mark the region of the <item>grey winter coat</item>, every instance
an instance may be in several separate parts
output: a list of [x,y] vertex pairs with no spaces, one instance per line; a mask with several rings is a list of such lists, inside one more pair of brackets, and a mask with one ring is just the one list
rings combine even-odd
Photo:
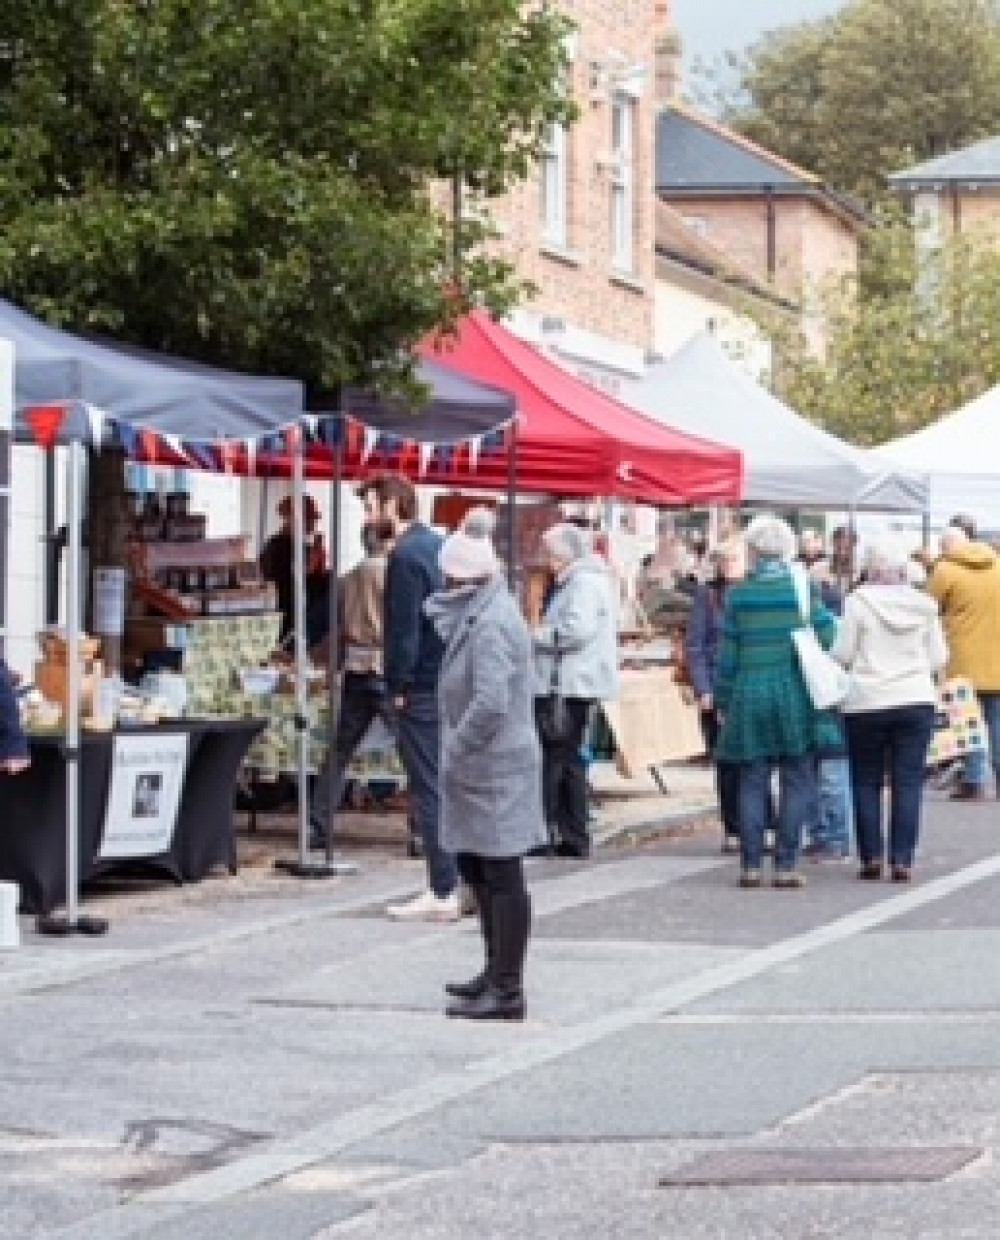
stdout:
[[446,645],[438,687],[441,724],[440,807],[441,843],[445,850],[495,858],[520,856],[547,841],[541,794],[541,755],[533,718],[534,684],[530,637],[520,611],[502,579],[495,579],[484,585],[433,595],[424,607]]
[[553,592],[544,613],[542,623],[534,635],[536,671],[535,693],[543,696],[550,693],[557,641],[559,654],[559,690],[564,697],[598,701],[617,698],[619,691],[619,669],[617,644],[618,610],[614,581],[607,564],[595,555],[573,563],[567,570]]

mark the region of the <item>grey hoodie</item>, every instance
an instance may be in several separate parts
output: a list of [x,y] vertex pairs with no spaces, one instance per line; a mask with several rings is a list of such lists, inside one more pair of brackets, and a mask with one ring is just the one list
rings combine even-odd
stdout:
[[933,599],[909,585],[869,585],[860,588],[848,596],[838,636],[830,654],[847,668],[851,677],[851,691],[842,709],[847,713],[889,709],[909,705],[935,703],[934,675],[946,666],[948,654],[937,606]]

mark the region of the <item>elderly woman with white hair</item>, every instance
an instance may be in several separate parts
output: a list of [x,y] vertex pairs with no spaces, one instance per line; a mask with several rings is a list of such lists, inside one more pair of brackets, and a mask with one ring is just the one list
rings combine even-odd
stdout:
[[756,516],[745,532],[745,543],[752,566],[746,581],[732,585],[727,599],[715,702],[723,718],[716,759],[739,765],[739,815],[742,861],[741,886],[760,887],[765,832],[769,825],[771,773],[778,770],[779,802],[775,836],[774,887],[795,889],[805,884],[798,867],[803,829],[816,813],[816,756],[842,744],[840,724],[834,715],[815,711],[799,666],[793,633],[809,623],[825,647],[833,643],[837,620],[822,604],[816,585],[802,578],[808,589],[809,615],[804,617],[792,564],[796,554],[796,538],[790,527],[776,516]]
[[550,841],[561,856],[586,858],[591,846],[587,823],[587,785],[582,750],[590,709],[594,703],[616,697],[619,686],[616,589],[610,568],[593,550],[589,533],[569,523],[558,523],[547,530],[541,539],[555,580],[533,639],[536,665],[536,719],[543,755],[543,799]]
[[467,515],[461,528],[445,540],[438,557],[446,588],[428,599],[424,609],[445,645],[438,687],[441,727],[441,844],[456,855],[460,875],[475,894],[485,951],[485,967],[470,981],[446,984],[446,992],[456,1000],[446,1009],[449,1016],[478,1020],[523,1020],[525,1015],[522,975],[530,928],[530,906],[521,859],[545,840],[541,795],[541,761],[533,717],[534,670],[530,635],[520,611],[502,577],[492,541],[493,513],[478,508]]
[[933,730],[935,694],[934,677],[947,663],[947,649],[936,602],[910,584],[907,551],[891,541],[880,541],[868,546],[864,561],[864,584],[847,597],[841,629],[830,653],[851,672],[851,689],[844,706],[862,880],[878,880],[882,876],[885,853],[883,822],[883,790],[887,770],[891,794],[888,839],[888,864],[894,881],[909,881],[918,841],[926,758]]

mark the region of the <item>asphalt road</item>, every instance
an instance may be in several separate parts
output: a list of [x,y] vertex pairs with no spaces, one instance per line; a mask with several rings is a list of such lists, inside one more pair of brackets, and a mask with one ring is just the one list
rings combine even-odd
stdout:
[[528,964],[529,1019],[524,1026],[473,1027],[443,1018],[441,984],[479,967],[475,927],[399,926],[384,920],[383,902],[415,888],[420,865],[380,855],[357,878],[307,885],[256,870],[236,879],[105,899],[115,923],[106,941],[34,941],[0,959],[0,1237],[71,1240],[376,1240],[523,1236],[890,1240],[1000,1237],[1000,804],[956,806],[932,801],[915,885],[859,884],[851,866],[809,866],[806,891],[738,891],[735,859],[719,856],[714,830],[625,850],[604,849],[593,864],[537,863],[531,873],[537,921]]

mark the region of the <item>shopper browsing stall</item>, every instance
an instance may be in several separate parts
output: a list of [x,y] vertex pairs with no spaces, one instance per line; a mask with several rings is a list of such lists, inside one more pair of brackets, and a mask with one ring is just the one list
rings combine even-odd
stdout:
[[536,663],[536,719],[542,747],[544,808],[550,834],[560,855],[583,858],[590,855],[590,839],[587,824],[587,784],[582,749],[591,705],[617,696],[619,686],[616,587],[607,564],[594,554],[588,534],[570,523],[559,523],[545,533],[542,540],[554,579],[540,625],[533,634]]
[[14,678],[6,664],[0,659],[0,773],[17,774],[27,769],[31,762],[28,742],[21,723]]
[[502,578],[491,537],[494,519],[490,511],[478,508],[467,515],[461,529],[445,540],[440,556],[445,588],[430,599],[425,608],[445,645],[439,688],[442,733],[441,818],[442,845],[457,854],[459,873],[475,894],[485,950],[485,967],[471,982],[449,985],[446,991],[459,1001],[447,1008],[449,1016],[482,1020],[522,1020],[525,1014],[522,974],[530,927],[530,903],[524,880],[522,857],[545,840],[541,795],[541,757],[532,714],[534,678],[531,641],[522,615]]
[[412,813],[422,842],[428,869],[428,888],[409,902],[388,906],[387,915],[396,920],[456,921],[460,916],[458,876],[454,857],[442,845],[440,837],[439,780],[440,727],[437,696],[443,644],[424,608],[428,599],[440,590],[443,582],[438,561],[443,539],[417,519],[417,496],[412,484],[402,476],[384,475],[364,485],[360,492],[377,537],[392,546],[386,569],[383,636],[385,689],[393,714],[399,755],[407,774]]

